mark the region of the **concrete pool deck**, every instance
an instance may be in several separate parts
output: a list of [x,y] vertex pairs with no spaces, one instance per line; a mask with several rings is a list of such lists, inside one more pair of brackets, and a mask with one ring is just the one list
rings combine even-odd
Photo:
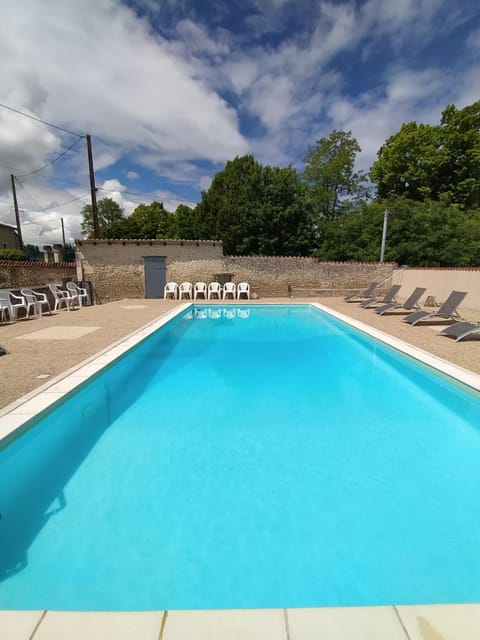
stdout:
[[[480,637],[480,605],[445,605],[382,607],[216,611],[101,612],[0,611],[0,640],[55,639],[76,640],[89,638],[116,639],[210,640],[223,639],[310,640],[328,638],[356,640],[404,639],[417,640],[472,640]],[[170,313],[179,303],[174,301],[152,300],[124,300],[70,312],[62,311],[54,315],[0,326],[0,342],[10,353],[0,358],[0,408],[18,400],[26,393],[31,394],[65,372],[143,327]],[[480,341],[474,340],[461,343],[436,335],[431,325],[412,327],[401,322],[402,316],[383,317],[337,298],[309,298],[305,299],[259,300],[259,304],[316,302],[475,373],[480,373]],[[0,438],[4,427],[8,427],[8,417],[0,415]]]

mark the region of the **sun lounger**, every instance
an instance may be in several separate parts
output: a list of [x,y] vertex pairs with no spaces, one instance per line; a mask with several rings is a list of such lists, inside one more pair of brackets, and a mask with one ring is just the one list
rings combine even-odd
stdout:
[[402,320],[412,325],[415,325],[422,321],[433,319],[452,320],[462,320],[461,316],[457,313],[457,308],[466,296],[468,292],[452,291],[443,304],[435,311],[417,311],[408,315],[408,316]]
[[374,311],[378,314],[383,315],[394,311],[397,312],[403,310],[405,314],[414,310],[420,310],[418,303],[420,299],[427,289],[422,287],[417,287],[403,304],[401,303],[395,303],[387,304],[381,307],[379,307]]
[[367,288],[355,294],[351,294],[344,297],[344,300],[348,302],[353,302],[362,300],[367,299],[372,297],[375,290],[379,284],[378,282],[372,282]]
[[449,326],[440,331],[438,335],[444,335],[455,338],[457,342],[462,340],[468,336],[478,334],[480,334],[480,322],[472,322],[462,321]]
[[384,304],[397,303],[396,296],[402,285],[393,285],[385,295],[383,298],[377,298],[373,297],[366,300],[360,303],[360,307],[367,308],[373,308],[380,304]]

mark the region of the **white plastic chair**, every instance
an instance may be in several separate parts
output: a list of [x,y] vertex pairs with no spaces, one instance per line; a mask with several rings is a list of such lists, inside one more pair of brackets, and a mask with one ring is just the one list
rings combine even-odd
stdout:
[[212,299],[215,298],[221,300],[222,290],[221,286],[219,282],[211,282],[208,286],[207,295],[208,299]]
[[192,299],[193,293],[193,288],[191,283],[189,282],[183,282],[179,287],[178,291],[178,295],[179,299],[185,298]]
[[53,296],[54,300],[54,307],[53,311],[56,312],[59,307],[60,309],[63,305],[70,312],[71,297],[69,292],[61,289],[55,284],[48,284],[48,287]]
[[23,296],[19,296],[6,289],[2,289],[4,290],[0,290],[0,301],[2,312],[2,317],[5,317],[6,310],[8,313],[10,322],[16,322],[18,315],[18,311],[23,308],[26,312],[28,317],[28,308],[25,300]]
[[0,323],[2,322],[6,322],[7,320],[7,315],[8,307],[5,300],[1,297],[0,298]]
[[223,289],[223,299],[226,299],[230,294],[232,299],[235,299],[236,295],[236,287],[235,283],[231,282],[228,282],[224,284]]
[[164,288],[164,299],[172,298],[173,299],[177,299],[178,293],[178,286],[176,282],[167,282]]
[[203,282],[196,282],[194,286],[194,299],[196,299],[200,296],[202,296],[204,300],[205,299],[207,298],[207,285]]
[[250,287],[249,283],[245,282],[240,282],[237,286],[237,299],[240,299],[243,295],[246,299],[250,299]]
[[30,288],[23,288],[20,290],[22,295],[25,299],[27,306],[27,317],[30,313],[30,309],[33,308],[35,315],[42,316],[42,308],[44,305],[51,315],[51,309],[50,304],[47,298],[46,294],[36,291]]
[[82,300],[88,298],[87,290],[85,288],[79,287],[76,283],[72,282],[67,282],[65,286],[67,290],[70,294],[73,300],[75,300],[80,308],[82,305]]

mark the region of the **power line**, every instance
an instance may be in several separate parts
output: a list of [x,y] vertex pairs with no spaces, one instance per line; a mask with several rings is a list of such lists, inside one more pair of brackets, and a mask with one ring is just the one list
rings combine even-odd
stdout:
[[[151,193],[133,192],[125,190],[126,191],[122,191],[118,189],[108,189],[101,187],[97,187],[97,190],[114,193],[118,192],[122,194],[151,197],[155,198],[155,197],[159,198],[158,194]],[[186,202],[194,205],[198,204],[197,202],[184,199],[181,199],[170,197],[167,199],[177,202],[184,203]]]
[[30,198],[41,210],[46,211],[46,209],[39,204],[36,200],[30,193],[23,184],[18,178],[15,178],[15,179],[22,188],[27,194]]
[[0,103],[0,107],[2,107],[13,112],[30,119],[64,132],[81,138],[86,136],[85,135],[74,132],[54,124],[43,120],[37,117],[27,114],[7,105]]
[[79,143],[82,138],[83,137],[79,137],[76,141],[65,150],[52,160],[45,165],[29,173],[16,176],[17,178],[22,177],[27,177],[31,175],[35,174],[52,165],[53,164]]
[[26,188],[24,184],[16,177],[14,178],[18,183],[40,210],[46,212],[50,209],[56,209],[86,197],[88,194],[88,192],[64,202],[59,204],[56,204],[52,206],[47,208],[42,206],[38,202]]

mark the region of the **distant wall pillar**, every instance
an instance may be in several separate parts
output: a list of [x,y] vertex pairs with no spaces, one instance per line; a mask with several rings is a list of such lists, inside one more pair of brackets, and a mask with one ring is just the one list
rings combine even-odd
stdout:
[[54,244],[53,247],[53,257],[54,263],[58,264],[62,262],[62,245],[60,244]]
[[43,247],[44,255],[44,259],[45,263],[54,263],[54,254],[53,249],[51,245],[46,245]]

